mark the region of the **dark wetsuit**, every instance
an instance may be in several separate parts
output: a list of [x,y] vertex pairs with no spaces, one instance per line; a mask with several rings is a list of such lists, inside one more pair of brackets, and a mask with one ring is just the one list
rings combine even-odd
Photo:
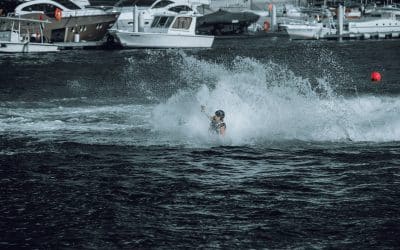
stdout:
[[220,128],[224,127],[226,130],[226,125],[225,123],[221,121],[222,122],[218,122],[214,120],[212,120],[210,124],[209,130],[211,134],[212,133],[220,134]]

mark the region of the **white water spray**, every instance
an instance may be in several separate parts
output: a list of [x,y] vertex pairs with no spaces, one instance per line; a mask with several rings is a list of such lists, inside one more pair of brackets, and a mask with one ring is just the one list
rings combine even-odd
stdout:
[[[171,133],[171,136],[183,135],[194,140],[206,140],[207,136],[208,121],[200,111],[200,105],[207,105],[209,114],[218,109],[222,109],[226,112],[227,135],[234,145],[248,144],[269,140],[337,141],[343,140],[362,141],[393,141],[400,140],[400,118],[398,114],[400,106],[400,101],[394,98],[366,96],[350,98],[345,98],[336,94],[331,87],[331,83],[324,79],[317,79],[317,86],[312,86],[309,80],[297,76],[285,67],[270,62],[263,64],[256,60],[248,58],[235,58],[232,68],[199,60],[186,56],[187,66],[182,68],[187,79],[194,81],[191,87],[179,91],[165,102],[158,105],[153,112],[153,125],[156,130]],[[198,85],[195,78],[188,77],[193,70],[196,75],[216,75],[216,81]]]

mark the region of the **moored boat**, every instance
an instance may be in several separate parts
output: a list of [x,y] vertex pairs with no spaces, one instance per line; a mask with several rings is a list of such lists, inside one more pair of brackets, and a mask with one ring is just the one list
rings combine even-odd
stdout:
[[117,20],[119,13],[89,6],[84,7],[84,4],[75,4],[75,2],[70,0],[37,0],[25,1],[17,0],[12,4],[8,5],[5,11],[8,16],[40,20],[49,20],[51,23],[47,25],[46,29],[44,32],[45,40],[53,42],[74,42],[78,36],[80,41],[98,41],[102,39],[108,30],[114,23]]
[[337,32],[335,23],[332,20],[327,22],[308,22],[296,23],[282,24],[279,26],[286,30],[291,39],[321,39],[327,37],[327,36],[336,34]]
[[[133,13],[135,6],[137,7],[140,12],[140,27],[144,30],[148,29],[151,25],[155,15],[170,15],[170,16],[179,14],[181,12],[197,14],[205,14],[201,11],[205,6],[209,5],[209,0],[156,0],[149,6],[145,5],[150,1],[125,0],[117,3],[114,9],[121,13],[118,19],[112,28],[115,29],[132,31],[134,26]],[[129,6],[125,5],[130,2]]]
[[108,31],[113,35],[116,36],[121,45],[125,48],[210,48],[212,45],[214,40],[214,36],[202,35],[196,35],[196,24],[198,15],[188,14],[180,14],[176,16],[163,16],[165,15],[156,16],[153,21],[150,28],[145,32],[138,32],[138,28],[136,26],[135,31],[117,30],[112,30]]
[[[43,32],[45,25],[51,23],[47,21],[16,18],[10,17],[0,17],[0,52],[7,53],[17,53],[40,52],[54,52],[59,50],[57,45],[48,43],[44,41]],[[21,32],[21,28],[23,28],[25,32]]]

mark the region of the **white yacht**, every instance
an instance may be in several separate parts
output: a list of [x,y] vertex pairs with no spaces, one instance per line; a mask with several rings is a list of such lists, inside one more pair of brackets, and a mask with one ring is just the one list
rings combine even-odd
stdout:
[[306,15],[299,19],[290,18],[292,19],[282,19],[283,23],[280,23],[278,26],[287,32],[291,39],[321,39],[331,35],[335,35],[337,33],[337,29],[336,24],[333,19],[332,13],[326,8],[309,8],[300,10]]
[[315,20],[311,22],[288,23],[286,24],[280,24],[280,27],[284,28],[292,40],[293,39],[319,39],[324,38],[330,35],[334,35],[337,33],[336,24],[331,20],[320,22]]
[[[344,21],[342,36],[346,38],[361,38],[368,39],[372,37],[385,38],[396,38],[400,37],[400,14],[397,10],[387,11],[380,10],[380,11],[370,15],[369,17],[365,17],[357,20],[352,19]],[[297,23],[282,24],[281,27],[285,28],[291,39],[318,39],[339,37],[337,25],[333,22],[332,18],[328,20],[330,21]]]
[[[155,15],[169,15],[171,16],[176,15],[182,12],[195,14],[202,13],[203,8],[198,8],[201,6],[206,6],[210,4],[210,0],[157,0],[149,6],[144,5],[149,2],[147,0],[143,3],[137,0],[136,1],[128,0],[124,0],[117,3],[115,9],[121,13],[118,19],[112,28],[112,29],[125,30],[133,31],[134,19],[133,15],[134,11],[134,3],[140,12],[140,25],[141,31],[147,30],[151,25]],[[125,6],[127,3],[132,4],[129,6]],[[126,7],[117,7],[119,6],[124,6]]]
[[134,31],[118,30],[109,30],[110,33],[117,38],[117,39],[124,48],[210,48],[212,45],[214,40],[214,36],[202,35],[197,35],[196,32],[197,15],[191,14],[181,14],[172,16],[162,15],[155,16],[150,28],[145,32],[138,32],[138,26],[135,26]]
[[367,18],[355,21],[349,21],[344,27],[344,32],[347,33],[351,37],[357,37],[361,36],[367,39],[373,36],[377,36],[380,38],[384,38],[387,36],[394,38],[398,38],[400,35],[400,13],[398,16],[394,13],[384,13],[379,17],[375,17]]
[[370,15],[373,17],[379,17],[395,15],[395,16],[400,17],[400,8],[396,6],[395,6],[387,5],[389,6],[377,7],[376,7],[369,12],[369,16]]
[[45,40],[53,42],[71,42],[76,41],[76,36],[79,35],[81,41],[97,41],[102,39],[106,33],[108,29],[112,26],[119,16],[119,12],[110,12],[100,8],[86,6],[89,2],[86,0],[15,0],[6,10],[6,15],[24,18],[40,20],[48,20],[52,23],[48,24],[44,32]]
[[[9,17],[0,17],[0,52],[13,53],[43,52],[55,52],[59,50],[57,45],[46,43],[43,38],[43,27],[51,22],[47,21],[35,20],[29,19],[25,19]],[[21,32],[21,27],[24,27],[24,32]]]

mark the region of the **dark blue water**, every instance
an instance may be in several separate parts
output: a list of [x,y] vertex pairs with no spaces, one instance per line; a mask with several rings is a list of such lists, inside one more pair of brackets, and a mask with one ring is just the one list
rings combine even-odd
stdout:
[[[400,46],[399,41],[299,42],[282,39],[245,39],[233,41],[217,41],[212,49],[196,50],[64,51],[56,54],[38,55],[0,55],[0,249],[107,249],[188,248],[261,249],[398,249],[400,245],[400,100]],[[226,112],[227,136],[221,141],[208,135],[208,121],[200,111],[200,105],[206,105],[209,113],[221,108]],[[381,72],[383,81],[371,84],[370,73],[375,70]]]

